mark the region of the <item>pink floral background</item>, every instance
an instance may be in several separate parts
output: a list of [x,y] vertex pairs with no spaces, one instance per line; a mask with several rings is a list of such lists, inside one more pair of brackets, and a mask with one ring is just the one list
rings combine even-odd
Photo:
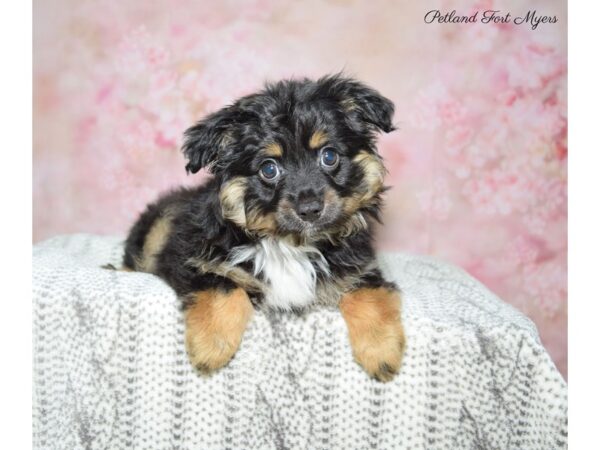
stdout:
[[[432,254],[461,266],[535,321],[543,341],[563,375],[567,377],[567,74],[566,1],[480,1],[401,2],[388,0],[218,1],[34,0],[34,165],[33,170],[34,242],[62,233],[89,232],[123,235],[144,205],[170,186],[200,182],[204,175],[186,177],[179,147],[183,130],[205,114],[259,88],[264,81],[293,76],[317,76],[342,70],[372,85],[395,102],[398,131],[381,138],[380,148],[389,169],[385,226],[380,233],[381,249]],[[469,14],[476,10],[497,9],[520,16],[535,8],[539,15],[558,16],[557,24],[540,24],[536,30],[525,24],[425,24],[422,17],[431,9]]]

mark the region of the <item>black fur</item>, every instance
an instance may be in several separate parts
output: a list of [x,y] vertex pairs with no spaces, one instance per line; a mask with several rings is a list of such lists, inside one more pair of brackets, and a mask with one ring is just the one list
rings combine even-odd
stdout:
[[[192,292],[214,288],[228,290],[237,286],[233,281],[220,275],[203,272],[189,262],[193,260],[226,261],[233,247],[251,243],[265,236],[292,238],[318,248],[329,264],[334,279],[339,280],[349,276],[359,277],[361,286],[393,288],[372,265],[375,257],[372,240],[374,222],[379,216],[383,187],[379,186],[363,195],[368,178],[364,168],[355,160],[360,151],[378,162],[375,141],[377,132],[392,132],[393,103],[377,92],[356,81],[337,75],[317,80],[289,80],[267,85],[263,91],[240,99],[233,104],[209,116],[186,131],[183,151],[188,161],[186,171],[194,173],[206,167],[214,176],[203,185],[192,189],[181,189],[168,194],[149,206],[131,230],[126,243],[124,267],[140,271],[140,261],[145,257],[144,246],[149,232],[159,218],[169,217],[170,231],[155,258],[156,263],[151,271],[166,280],[182,298]],[[238,177],[244,178],[245,192],[240,200],[247,215],[254,214],[254,218],[270,218],[272,226],[260,229],[242,225],[224,216],[221,196],[224,187]],[[273,157],[282,172],[276,182],[265,181],[258,173],[265,159],[264,150],[270,144],[275,144],[284,151],[282,157]],[[300,219],[300,208],[307,205],[322,209],[319,218],[309,223]],[[325,149],[334,149],[339,161],[335,168],[327,168],[320,158]],[[326,143],[314,150],[308,147],[317,130],[326,136]],[[353,196],[364,198],[356,209],[349,210],[347,204]],[[335,199],[323,207],[327,191]],[[348,227],[352,221],[362,223],[366,226]],[[329,282],[325,274],[319,273],[320,282]],[[254,292],[252,297],[259,303],[261,294]],[[251,270],[250,263],[244,269]]]

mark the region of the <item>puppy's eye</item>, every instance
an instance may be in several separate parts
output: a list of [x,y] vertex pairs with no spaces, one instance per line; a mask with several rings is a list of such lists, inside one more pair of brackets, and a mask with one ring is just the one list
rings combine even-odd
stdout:
[[259,174],[262,179],[266,181],[271,182],[277,179],[280,175],[280,171],[279,167],[275,161],[271,160],[265,160],[260,167]]
[[322,166],[331,169],[336,167],[339,163],[339,156],[337,152],[334,148],[330,147],[325,147],[321,152],[320,161]]

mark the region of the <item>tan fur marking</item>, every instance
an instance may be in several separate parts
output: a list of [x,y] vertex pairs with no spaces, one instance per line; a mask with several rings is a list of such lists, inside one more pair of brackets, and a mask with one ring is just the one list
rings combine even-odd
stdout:
[[405,338],[400,316],[401,302],[399,293],[385,288],[362,288],[345,295],[340,303],[340,309],[347,325],[354,358],[365,370],[368,374],[381,381],[390,381],[400,368],[405,344]]
[[324,208],[333,207],[337,206],[337,204],[339,204],[341,200],[339,196],[335,190],[330,188],[326,188],[323,196],[324,204]]
[[260,233],[271,233],[275,232],[277,227],[275,213],[269,213],[265,215],[262,214],[258,211],[251,209],[247,215],[247,228],[252,231]]
[[246,180],[242,177],[236,177],[225,184],[222,188],[220,194],[220,198],[223,216],[242,227],[246,226],[245,204],[244,200],[246,189]]
[[327,134],[323,131],[321,130],[317,130],[319,131],[314,132],[311,137],[309,141],[309,147],[314,150],[318,149],[324,144],[327,142],[328,138]]
[[381,160],[381,158],[371,153],[369,153],[363,150],[358,153],[353,159],[353,161],[361,166],[364,172],[363,185],[367,191],[366,194],[371,196],[378,192],[382,189],[385,175],[385,169]]
[[274,157],[282,157],[283,153],[283,148],[277,143],[274,142],[267,145],[264,150],[264,154],[267,156]]
[[342,224],[338,230],[338,234],[342,237],[347,237],[352,235],[360,231],[364,230],[368,228],[368,224],[367,220],[361,212],[356,213],[352,214],[348,220]]
[[265,232],[270,233],[275,232],[277,226],[276,221],[275,214],[271,213],[264,215],[255,210],[246,211],[244,199],[246,188],[246,179],[242,177],[236,177],[225,184],[222,188],[220,194],[220,198],[223,216],[237,224],[237,225],[250,231],[261,233]]
[[266,288],[262,282],[246,271],[236,266],[233,266],[226,261],[208,261],[197,258],[189,260],[188,264],[198,269],[203,273],[212,273],[229,279],[242,288],[247,292],[263,292]]
[[151,273],[155,272],[157,255],[161,252],[166,242],[171,231],[171,217],[167,215],[156,219],[146,236],[145,239],[140,260],[136,261],[136,269],[140,271]]
[[383,189],[383,185],[385,173],[385,169],[381,160],[378,156],[362,150],[353,158],[353,162],[361,167],[363,171],[363,180],[357,192],[344,199],[344,212],[347,214],[352,214],[359,209],[369,204],[373,197]]
[[324,201],[325,207],[342,208],[345,214],[349,216],[348,219],[333,229],[329,230],[330,241],[334,242],[335,241],[334,237],[347,237],[354,233],[367,228],[368,225],[364,216],[362,213],[356,213],[357,207],[353,208],[351,204],[353,197],[343,199],[332,189],[326,189],[324,196]]
[[203,372],[208,373],[218,369],[226,365],[237,351],[249,320],[252,316],[253,308],[246,292],[242,289],[237,288],[227,293],[216,290],[201,291],[194,294],[194,304],[185,312],[186,332],[186,346],[189,357],[194,367]]

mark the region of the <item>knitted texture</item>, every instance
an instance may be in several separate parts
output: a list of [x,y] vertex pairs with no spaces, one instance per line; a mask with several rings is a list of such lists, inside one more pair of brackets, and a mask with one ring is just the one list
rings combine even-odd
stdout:
[[381,254],[380,263],[386,278],[396,281],[403,293],[403,320],[408,344],[402,369],[392,382],[383,383],[370,379],[352,359],[345,323],[338,310],[318,309],[299,315],[257,311],[249,325],[240,348],[230,364],[210,377],[198,376],[188,362],[184,347],[182,314],[174,293],[160,278],[147,274],[104,270],[99,267],[107,263],[119,264],[123,250],[121,238],[84,235],[60,236],[34,246],[33,292],[34,296],[34,447],[41,449],[398,449],[550,449],[567,447],[567,386],[541,344],[532,322],[489,292],[486,288],[458,268],[430,258],[398,254]]

